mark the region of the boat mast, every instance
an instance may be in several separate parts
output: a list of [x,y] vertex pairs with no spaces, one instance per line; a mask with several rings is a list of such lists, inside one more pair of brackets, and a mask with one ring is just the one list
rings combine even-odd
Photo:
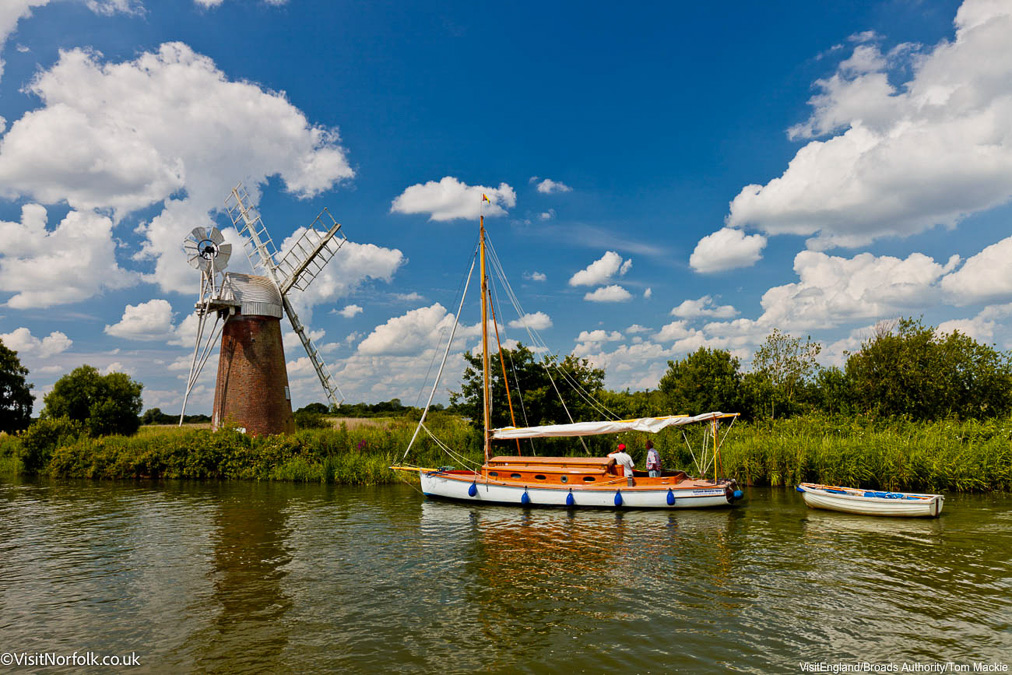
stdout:
[[484,461],[488,462],[490,455],[490,407],[489,384],[489,364],[487,318],[488,310],[487,302],[488,292],[486,270],[486,248],[483,212],[480,216],[480,253],[481,305],[482,339],[483,367],[483,388],[484,426],[483,441]]

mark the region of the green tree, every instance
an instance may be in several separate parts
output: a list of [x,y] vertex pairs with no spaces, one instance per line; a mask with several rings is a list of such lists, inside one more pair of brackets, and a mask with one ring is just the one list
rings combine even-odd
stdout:
[[920,420],[950,417],[965,418],[983,418],[1007,415],[1012,409],[1012,367],[1007,356],[957,331],[940,335],[931,326],[924,326],[920,320],[900,319],[895,330],[882,331],[862,345],[861,351],[849,356],[846,365],[846,374],[855,403],[860,409],[882,415],[901,415]]
[[142,408],[141,390],[144,386],[122,373],[113,373],[103,376],[92,366],[84,365],[57,381],[52,391],[44,397],[45,406],[41,417],[48,419],[63,417],[81,423],[88,432],[95,436],[115,434],[130,435],[136,432],[140,425],[139,415]]
[[[512,425],[509,403],[502,375],[504,361],[510,386],[509,393],[517,426],[534,426],[538,425],[597,419],[601,417],[599,395],[603,388],[604,371],[590,366],[587,360],[568,355],[560,361],[556,355],[547,356],[539,360],[529,348],[519,343],[515,349],[502,349],[502,362],[499,354],[490,354],[491,425],[495,428]],[[481,355],[464,354],[467,364],[459,392],[450,392],[450,401],[459,413],[469,418],[474,428],[481,429],[483,424],[482,371]]]
[[800,339],[784,333],[775,328],[753,355],[753,371],[744,379],[753,413],[764,417],[789,416],[797,411],[798,395],[811,381],[818,368],[816,358],[821,351],[821,345],[807,338],[804,342]]
[[666,395],[659,390],[633,391],[627,390],[618,392],[605,390],[600,392],[599,398],[606,409],[624,419],[629,418],[652,417],[671,414],[670,404]]
[[846,413],[852,410],[852,395],[849,381],[845,373],[839,367],[834,366],[821,369],[817,372],[808,397],[812,405],[816,408],[830,414]]
[[[179,423],[179,415],[174,415],[166,414],[156,407],[145,411],[141,418],[142,425],[175,425]],[[189,421],[190,416],[186,416],[186,420]]]
[[713,411],[738,412],[742,403],[741,394],[742,378],[739,369],[740,361],[725,350],[701,347],[681,360],[668,362],[668,369],[660,379],[659,388],[668,398],[672,410],[677,413],[696,414]]
[[30,424],[30,417],[35,397],[31,393],[32,385],[26,382],[26,377],[29,373],[28,369],[21,364],[16,351],[8,349],[0,339],[0,431],[11,433],[25,429]]

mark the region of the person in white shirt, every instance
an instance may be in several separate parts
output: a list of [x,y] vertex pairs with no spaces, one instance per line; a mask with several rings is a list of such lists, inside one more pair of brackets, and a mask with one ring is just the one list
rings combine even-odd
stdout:
[[621,465],[624,471],[624,475],[627,479],[628,486],[634,486],[634,462],[631,456],[625,452],[626,448],[625,444],[619,444],[617,450],[608,454],[610,460],[607,466]]

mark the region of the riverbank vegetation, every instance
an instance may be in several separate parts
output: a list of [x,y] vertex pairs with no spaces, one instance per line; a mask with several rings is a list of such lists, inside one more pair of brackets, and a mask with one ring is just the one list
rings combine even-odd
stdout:
[[[957,332],[941,334],[915,320],[905,319],[880,330],[847,358],[843,368],[818,366],[819,344],[774,331],[753,356],[751,370],[742,373],[739,360],[726,350],[703,347],[670,364],[655,391],[619,392],[604,390],[604,372],[578,357],[537,356],[521,344],[492,359],[493,426],[530,425],[612,416],[621,418],[719,410],[743,413],[721,447],[719,473],[750,485],[790,486],[805,481],[904,491],[1012,491],[1012,367],[1009,356]],[[0,476],[37,475],[52,477],[237,479],[376,484],[404,479],[388,467],[401,462],[421,412],[398,401],[341,408],[357,418],[340,420],[324,404],[312,404],[296,412],[298,432],[290,436],[251,438],[235,431],[148,424],[138,433],[141,385],[123,376],[102,376],[86,366],[63,378],[48,396],[41,417],[26,428],[20,416],[0,436]],[[473,356],[469,360],[459,391],[451,396],[451,408],[431,411],[425,426],[453,452],[448,454],[423,431],[406,461],[419,466],[470,466],[481,462],[479,369]],[[646,435],[630,433],[619,436],[539,440],[535,446],[502,444],[499,454],[604,454],[623,441],[641,466]],[[654,438],[666,466],[698,473],[680,430],[668,429]],[[566,409],[560,406],[549,373],[579,389],[578,403]],[[507,371],[522,382],[508,394],[501,373]],[[145,414],[149,423],[176,419],[156,409]],[[23,414],[26,384],[12,411]],[[7,360],[20,368],[14,352]],[[512,401],[516,419],[507,414]]]
[[[237,432],[169,426],[145,428],[134,436],[93,437],[61,421],[35,425],[33,434],[0,437],[0,476],[34,473],[56,478],[137,479],[220,479],[275,480],[361,485],[392,483],[405,478],[388,468],[400,462],[416,424],[405,418],[386,418],[375,424],[304,430],[290,436],[250,437]],[[773,421],[736,422],[720,449],[720,473],[755,486],[793,486],[800,482],[820,482],[900,491],[1012,491],[1012,418],[921,423],[821,416],[809,416]],[[444,412],[432,415],[425,425],[456,454],[451,460],[423,431],[406,462],[419,466],[469,466],[481,461],[481,437],[464,418]],[[626,443],[640,467],[645,460],[645,434],[629,433],[618,437],[588,437],[585,449],[576,439],[556,439],[520,446],[522,454],[605,454],[618,442]],[[693,471],[693,457],[679,430],[669,429],[654,438],[666,467]],[[515,455],[516,445],[503,443],[496,451]],[[690,439],[698,455],[698,438]]]

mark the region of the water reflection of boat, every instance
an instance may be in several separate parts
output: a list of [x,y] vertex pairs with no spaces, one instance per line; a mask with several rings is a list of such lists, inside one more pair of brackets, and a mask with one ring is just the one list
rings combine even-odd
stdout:
[[[744,496],[734,479],[718,477],[720,447],[719,432],[722,423],[733,423],[739,413],[710,412],[694,416],[678,415],[597,421],[517,427],[509,386],[504,388],[512,426],[492,429],[491,414],[489,339],[489,323],[496,325],[496,314],[491,305],[486,272],[486,233],[481,216],[477,255],[480,262],[482,325],[482,375],[484,463],[471,469],[394,466],[395,470],[418,472],[424,495],[455,500],[499,505],[674,509],[729,506]],[[624,470],[612,458],[578,457],[492,456],[492,440],[516,441],[519,456],[520,439],[569,438],[628,432],[658,433],[662,430],[700,423],[707,429],[696,460],[697,478],[691,478],[683,471],[652,472],[660,475],[632,471],[631,459],[624,455],[629,464]],[[572,377],[562,376],[585,402],[592,399]],[[406,457],[419,433],[425,426],[428,404],[405,453]],[[609,412],[594,402],[595,409],[603,416]],[[450,340],[451,345],[460,314],[459,309]],[[505,365],[500,355],[504,382],[507,378]],[[507,297],[515,297],[507,284]]]
[[796,490],[801,492],[806,505],[812,508],[823,509],[870,516],[920,517],[937,517],[941,513],[944,500],[943,495],[872,491],[846,487],[801,483]]
[[803,522],[807,533],[817,536],[823,535],[827,538],[837,541],[866,540],[869,536],[895,540],[900,539],[927,544],[934,544],[938,542],[937,538],[943,531],[943,519],[908,519],[901,521],[871,517],[853,517],[843,518],[829,511],[813,509],[809,511]]
[[445,547],[449,540],[467,549],[468,568],[481,580],[482,598],[475,598],[495,614],[505,617],[518,607],[551,600],[574,612],[602,593],[611,597],[616,589],[665,592],[671,581],[699,576],[688,568],[699,566],[707,571],[702,577],[710,587],[723,587],[732,567],[731,532],[740,513],[733,510],[704,510],[665,512],[652,510],[620,511],[539,509],[535,510],[490,505],[465,507],[444,501],[433,500],[422,503],[422,533]]

